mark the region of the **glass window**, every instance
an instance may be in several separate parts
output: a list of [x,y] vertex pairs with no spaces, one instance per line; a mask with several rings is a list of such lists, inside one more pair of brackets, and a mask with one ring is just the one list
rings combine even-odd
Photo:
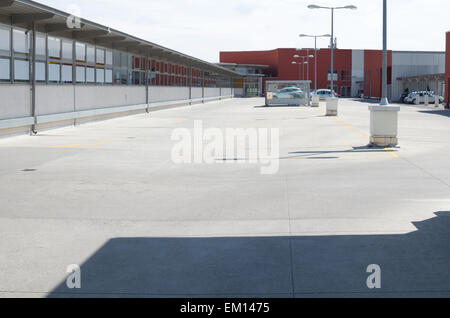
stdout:
[[29,37],[25,32],[25,31],[15,29],[13,32],[14,51],[20,53],[29,53]]
[[105,82],[108,83],[112,83],[112,71],[111,69],[107,69],[106,71],[105,69]]
[[87,46],[87,62],[94,63],[95,63],[95,48],[92,46]]
[[36,81],[45,81],[45,69],[46,63],[40,62],[36,62],[36,72],[35,77]]
[[72,66],[70,65],[62,65],[62,82],[72,82]]
[[14,79],[17,80],[29,80],[29,65],[28,61],[22,60],[14,60]]
[[93,83],[95,80],[95,69],[92,67],[87,67],[86,70],[86,82]]
[[100,64],[104,64],[105,62],[105,50],[103,49],[97,49],[96,54],[96,63]]
[[0,80],[10,80],[10,59],[8,59],[0,58]]
[[10,55],[10,29],[5,27],[0,26],[0,54],[3,55]]
[[48,65],[49,77],[49,81],[55,82],[59,82],[60,80],[60,65],[58,64],[50,64]]
[[76,69],[76,81],[79,82],[84,83],[85,81],[85,67],[83,66],[77,66]]
[[58,58],[62,57],[61,56],[61,40],[53,37],[48,36],[48,53],[49,57]]
[[106,53],[106,63],[104,64],[108,65],[112,65],[113,63],[113,56],[111,51],[107,50]]
[[72,60],[73,50],[72,42],[67,41],[63,41],[62,44],[62,57],[67,60]]
[[37,57],[45,58],[46,52],[46,42],[45,35],[38,33],[36,33],[36,53]]
[[105,73],[104,69],[96,69],[96,82],[99,83],[104,83],[105,81]]
[[85,44],[80,43],[76,43],[76,60],[78,61],[85,62],[86,60],[86,48]]

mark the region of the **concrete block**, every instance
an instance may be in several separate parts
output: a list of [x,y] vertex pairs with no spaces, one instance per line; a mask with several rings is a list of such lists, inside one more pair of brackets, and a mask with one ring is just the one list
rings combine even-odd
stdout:
[[328,98],[326,101],[326,116],[337,116],[338,109],[338,105],[339,99],[337,98]]
[[396,106],[380,106],[369,106],[370,114],[370,141],[371,143],[381,147],[385,147],[396,146],[398,143],[398,112],[400,111],[400,107]]
[[312,100],[311,107],[319,107],[320,99],[320,97],[315,95],[316,96],[312,96]]

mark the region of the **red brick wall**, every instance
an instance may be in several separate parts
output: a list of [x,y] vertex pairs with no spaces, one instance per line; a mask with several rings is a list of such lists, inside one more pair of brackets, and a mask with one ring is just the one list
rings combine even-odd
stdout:
[[[299,66],[296,64],[292,64],[292,61],[302,61],[302,59],[293,59],[294,55],[304,56],[309,55],[314,55],[314,49],[309,49],[308,54],[306,49],[298,51],[295,49],[278,49],[269,51],[220,52],[220,63],[254,64],[269,65],[270,67],[266,73],[271,75],[273,78],[268,80],[299,80]],[[378,50],[366,50],[364,54],[365,81],[364,92],[365,96],[377,97],[381,97],[381,79],[382,57],[382,51]],[[352,55],[352,50],[336,49],[334,52],[334,69],[338,71],[338,81],[334,81],[338,88],[338,93],[342,94],[341,87],[351,87]],[[321,49],[317,51],[317,79],[318,89],[327,88],[329,84],[328,77],[328,72],[331,68],[331,49]],[[314,89],[314,59],[310,59],[309,72],[309,78],[311,81],[311,88]],[[392,70],[392,51],[388,51],[388,85],[392,80],[391,76]],[[347,78],[342,77],[342,71],[346,72]]]

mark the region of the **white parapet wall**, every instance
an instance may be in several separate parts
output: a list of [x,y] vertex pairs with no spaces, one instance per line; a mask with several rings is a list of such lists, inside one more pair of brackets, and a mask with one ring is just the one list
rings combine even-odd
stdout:
[[159,86],[150,86],[149,89],[149,99],[150,103],[155,102],[171,101],[184,100],[189,100],[189,87],[181,87]]
[[15,85],[7,84],[0,84],[0,119],[6,119],[19,118],[26,117],[31,115],[31,85],[23,85],[19,84]]
[[197,103],[205,102],[221,98],[231,98],[234,92],[233,88],[190,87],[148,86],[148,104],[147,100],[147,86],[131,86],[69,85],[36,85],[35,106],[35,118],[32,112],[32,100],[31,85],[23,84],[1,84],[0,89],[0,136],[28,132],[35,121],[37,130],[41,130],[56,127],[126,115]]

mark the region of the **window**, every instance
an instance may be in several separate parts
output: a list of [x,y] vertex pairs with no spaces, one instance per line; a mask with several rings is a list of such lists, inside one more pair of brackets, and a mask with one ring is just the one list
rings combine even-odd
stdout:
[[100,68],[96,69],[96,82],[99,83],[104,83],[105,79],[105,74],[104,69],[98,69]]
[[72,42],[63,40],[65,41],[62,42],[62,57],[63,59],[68,61],[72,61],[73,50],[73,46]]
[[46,52],[46,38],[44,34],[36,33],[36,56],[39,57],[44,58],[45,60]]
[[2,26],[0,26],[0,55],[6,56],[4,55],[10,56],[10,29]]
[[76,69],[76,81],[80,83],[84,83],[86,75],[85,68],[84,66],[77,66]]
[[105,72],[105,83],[109,83],[109,84],[113,82],[112,78],[112,74],[113,74],[111,69],[107,69]]
[[49,81],[54,82],[60,82],[60,65],[58,64],[50,63],[48,66],[49,77]]
[[10,80],[10,59],[8,59],[0,58],[0,80]]
[[30,42],[30,38],[29,35],[25,33],[25,31],[15,29],[13,32],[14,52],[18,53],[29,54],[30,45],[29,40]]
[[20,81],[28,81],[29,79],[29,65],[28,61],[22,60],[14,60],[14,79]]
[[62,72],[61,70],[62,76],[61,81],[67,83],[72,82],[72,65],[62,65]]
[[48,53],[49,57],[59,59],[61,56],[61,40],[53,37],[48,36]]
[[86,60],[86,48],[85,44],[80,43],[76,43],[76,60],[80,62],[85,62]]
[[95,63],[95,48],[92,46],[87,46],[87,62],[91,63]]
[[90,83],[94,83],[95,81],[95,68],[93,67],[87,67],[86,70],[86,82]]
[[105,64],[108,65],[112,65],[113,63],[113,55],[112,51],[108,50],[106,52],[106,60]]
[[36,81],[45,81],[45,75],[46,69],[45,71],[46,63],[44,62],[36,62],[36,68],[35,73],[36,71],[35,77]]
[[103,49],[97,49],[96,52],[96,62],[97,64],[101,64],[104,65],[105,63],[105,50]]

